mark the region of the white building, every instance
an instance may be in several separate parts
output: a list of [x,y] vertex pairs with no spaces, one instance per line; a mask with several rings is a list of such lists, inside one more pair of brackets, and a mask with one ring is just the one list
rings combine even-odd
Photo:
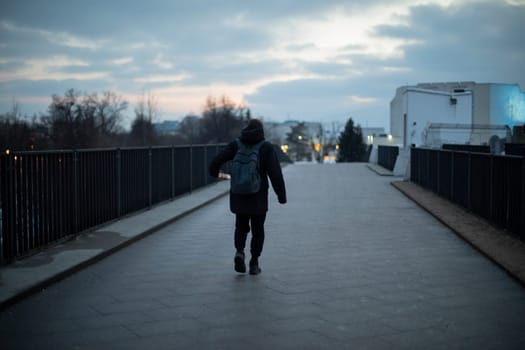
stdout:
[[394,170],[394,174],[409,176],[410,153],[408,145],[439,147],[446,143],[481,145],[490,145],[493,153],[500,153],[504,141],[510,141],[510,131],[515,126],[525,123],[525,94],[517,84],[507,84],[464,82],[443,83],[421,83],[414,86],[404,86],[398,88],[390,106],[390,134],[389,139],[400,146],[399,153]]
[[400,139],[405,147],[412,144],[419,145],[434,143],[456,143],[487,144],[496,137],[501,140],[515,124],[525,123],[525,95],[517,84],[504,84],[465,82],[455,83],[421,83],[415,86],[406,86],[398,88],[395,96],[391,102],[390,115],[390,131],[393,136]]
[[424,131],[431,123],[471,124],[472,120],[472,93],[469,91],[454,93],[410,87],[398,88],[395,98],[391,101],[390,116],[390,126],[391,134],[395,137],[399,137],[403,142],[403,146],[412,145],[420,145],[424,144]]
[[363,138],[363,140],[367,145],[373,144],[374,139],[377,138],[387,137],[385,130],[383,127],[362,127],[361,130]]

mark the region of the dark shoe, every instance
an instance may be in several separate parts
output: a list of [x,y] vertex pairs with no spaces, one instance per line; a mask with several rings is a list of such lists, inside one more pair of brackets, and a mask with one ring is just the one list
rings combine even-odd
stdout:
[[240,252],[237,252],[234,259],[234,265],[235,271],[241,273],[245,273],[246,271],[246,267],[244,259],[245,259],[244,253]]
[[257,260],[251,259],[249,265],[249,274],[254,275],[256,275],[260,274],[262,270],[260,268]]

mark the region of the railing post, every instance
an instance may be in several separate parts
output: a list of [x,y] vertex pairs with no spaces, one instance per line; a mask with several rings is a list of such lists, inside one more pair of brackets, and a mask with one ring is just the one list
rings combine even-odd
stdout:
[[440,190],[441,174],[441,158],[442,152],[439,150],[437,150],[437,177],[436,181],[437,183],[436,190],[438,195],[440,194]]
[[[2,154],[0,157],[0,207],[5,206],[7,195],[7,186],[5,183],[7,179],[8,156]],[[4,264],[4,252],[6,241],[4,234],[7,230],[4,230],[4,226],[7,226],[6,213],[5,208],[0,215],[0,265]]]
[[494,201],[494,156],[495,158],[494,154],[490,155],[489,168],[489,220],[490,222],[494,222],[494,215],[493,211]]
[[419,148],[418,151],[418,157],[417,161],[418,165],[418,180],[417,182],[421,187],[422,185],[421,179],[422,175],[422,161],[424,152],[423,152],[421,148]]
[[122,176],[121,172],[122,172],[121,150],[122,149],[118,148],[117,147],[116,152],[117,174],[117,218],[121,217],[122,210],[121,206],[122,206],[121,198],[122,184]]
[[521,219],[520,232],[520,238],[525,241],[525,157],[522,157],[521,162],[521,211],[520,215]]
[[472,172],[471,169],[472,165],[471,154],[469,151],[468,153],[467,180],[467,207],[470,211],[472,207],[471,202],[472,202],[471,197],[471,176]]
[[[215,158],[219,153],[220,152],[219,145],[216,145],[216,147],[214,157]],[[215,182],[216,182],[216,179],[212,180]]]
[[17,255],[16,248],[16,244],[14,224],[16,216],[15,213],[15,200],[16,196],[15,183],[15,177],[14,175],[15,171],[14,156],[10,154],[6,156],[5,161],[4,179],[3,180],[4,185],[2,193],[3,197],[2,210],[2,220],[5,230],[2,230],[3,240],[2,247],[4,251],[3,258],[6,260],[3,262],[12,262]]
[[208,151],[207,153],[208,147],[206,146],[204,146],[204,154],[203,159],[204,167],[204,185],[207,185],[208,183],[208,178],[206,169],[207,167],[207,157]]
[[193,145],[190,145],[190,155],[189,160],[190,162],[189,167],[190,185],[190,193],[192,192],[193,188]]
[[73,200],[74,206],[73,210],[74,214],[74,232],[77,233],[79,232],[79,200],[79,188],[80,184],[79,175],[80,177],[79,170],[79,165],[78,152],[75,148],[73,151],[73,192],[74,190],[73,196]]
[[148,209],[151,209],[152,203],[152,150],[151,145],[148,149]]
[[432,151],[427,149],[426,152],[426,179],[427,183],[425,187],[432,190],[431,185],[431,160],[431,153]]
[[454,158],[455,152],[451,151],[451,157],[450,176],[450,195],[452,202],[455,202],[454,193]]
[[174,199],[175,197],[175,153],[175,149],[173,144],[171,147],[171,199]]
[[415,147],[412,147],[410,151],[411,152],[410,159],[411,164],[410,167],[410,180],[415,183],[416,181],[415,182],[417,167],[416,168],[417,161],[416,163],[417,152]]

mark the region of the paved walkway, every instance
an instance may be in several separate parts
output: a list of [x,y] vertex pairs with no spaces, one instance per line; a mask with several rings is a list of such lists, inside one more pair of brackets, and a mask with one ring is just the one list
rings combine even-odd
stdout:
[[78,236],[73,240],[65,242],[39,253],[6,266],[0,266],[0,310],[13,303],[80,269],[101,259],[152,233],[174,221],[188,214],[225,195],[229,189],[227,182],[219,182],[214,184],[180,197],[175,200],[131,216],[123,218],[99,229]]
[[390,185],[392,178],[379,176],[362,164],[311,165],[293,165],[285,169],[289,203],[281,207],[273,194],[267,222],[267,238],[261,262],[263,272],[260,276],[238,275],[233,270],[232,226],[234,217],[228,212],[228,201],[225,197],[187,215],[170,225],[24,300],[0,313],[1,349],[337,349],[522,349],[525,342],[525,289],[501,269],[462,240],[449,229]]

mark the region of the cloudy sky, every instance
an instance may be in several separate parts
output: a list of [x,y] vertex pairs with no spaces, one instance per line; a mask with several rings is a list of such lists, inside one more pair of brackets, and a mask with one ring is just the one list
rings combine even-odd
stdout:
[[523,31],[525,20],[525,0],[354,0],[276,0],[254,1],[230,0],[125,0],[120,1],[4,0],[0,6],[0,113],[11,110],[15,100],[20,106],[23,114],[45,113],[53,94],[63,95],[69,87],[86,93],[114,91],[130,102],[129,114],[142,94],[152,94],[158,102],[159,119],[180,119],[188,113],[201,114],[207,96],[226,96],[251,108],[252,115],[275,121],[290,119],[344,123],[350,116],[363,126],[389,126],[389,104],[399,86],[424,82],[461,81],[515,83],[525,89],[525,41]]

